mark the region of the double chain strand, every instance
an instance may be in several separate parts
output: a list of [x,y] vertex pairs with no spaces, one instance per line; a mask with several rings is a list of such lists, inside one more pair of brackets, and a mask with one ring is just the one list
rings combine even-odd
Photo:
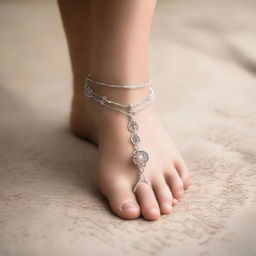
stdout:
[[135,119],[136,114],[142,111],[150,105],[155,99],[155,95],[153,89],[149,87],[149,93],[147,97],[141,101],[137,103],[133,104],[123,104],[109,99],[105,96],[103,96],[97,93],[91,88],[90,84],[100,85],[108,87],[115,87],[117,86],[121,88],[129,89],[145,87],[150,81],[146,83],[142,84],[130,85],[114,85],[92,80],[89,74],[86,79],[84,90],[85,95],[103,106],[124,114],[129,117],[127,128],[131,135],[130,139],[134,147],[134,152],[133,150],[132,158],[133,162],[139,171],[139,175],[138,180],[133,188],[133,192],[135,192],[140,182],[143,182],[151,185],[150,181],[145,177],[144,172],[147,163],[149,159],[149,154],[145,151],[140,149],[140,138],[138,134],[138,130],[139,126]]
[[[123,104],[110,100],[105,96],[102,96],[94,92],[94,91],[91,87],[87,85],[84,91],[85,95],[91,98],[102,105],[103,105],[114,110],[122,113],[126,115],[131,117],[145,109],[148,105],[152,103],[152,102],[155,98],[155,96],[154,92],[152,88],[149,88],[150,92],[150,94],[142,101],[138,103],[132,104]],[[123,110],[116,107],[114,106],[117,106],[123,108],[127,108],[130,109],[126,112]],[[140,107],[141,106],[143,106],[135,111],[131,111],[134,110],[136,108]]]
[[86,78],[86,82],[89,83],[100,86],[110,87],[114,88],[118,88],[133,89],[145,87],[151,84],[151,80],[149,80],[146,82],[142,84],[134,84],[130,85],[124,84],[120,85],[114,84],[105,83],[105,82],[96,81],[92,79],[90,74],[88,74],[88,76]]

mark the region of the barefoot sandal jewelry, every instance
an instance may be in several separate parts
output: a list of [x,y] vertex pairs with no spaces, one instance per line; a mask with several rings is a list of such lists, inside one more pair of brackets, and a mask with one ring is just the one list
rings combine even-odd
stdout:
[[90,85],[103,86],[115,88],[126,89],[132,89],[141,88],[151,84],[151,80],[150,80],[143,84],[125,85],[120,85],[110,84],[103,82],[96,81],[91,78],[89,74],[86,78],[86,84],[85,82],[84,92],[86,96],[105,107],[109,108],[115,111],[122,113],[129,117],[127,128],[131,135],[130,139],[134,147],[132,158],[133,162],[139,171],[139,175],[138,180],[133,188],[133,192],[135,192],[140,182],[143,182],[151,186],[151,184],[144,174],[145,167],[147,162],[149,161],[149,157],[148,153],[140,148],[140,138],[138,134],[138,130],[139,126],[135,119],[135,116],[149,106],[155,99],[155,95],[153,90],[150,86],[148,96],[143,100],[139,102],[132,104],[124,104],[110,100],[105,96],[103,96],[95,92]]

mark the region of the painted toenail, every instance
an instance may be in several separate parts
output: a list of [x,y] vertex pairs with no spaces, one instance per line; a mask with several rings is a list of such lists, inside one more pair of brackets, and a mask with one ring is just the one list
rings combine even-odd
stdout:
[[132,210],[138,210],[138,206],[133,202],[127,202],[123,204],[121,208],[123,211]]

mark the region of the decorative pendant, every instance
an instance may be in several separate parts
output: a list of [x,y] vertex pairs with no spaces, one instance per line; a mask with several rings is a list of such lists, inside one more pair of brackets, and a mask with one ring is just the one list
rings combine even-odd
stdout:
[[137,150],[133,152],[133,161],[135,165],[139,168],[144,168],[149,159],[149,156],[147,152],[142,150]]
[[137,146],[140,142],[140,138],[138,134],[136,133],[134,133],[131,137],[131,142],[135,145]]
[[132,118],[131,118],[129,122],[127,127],[128,129],[131,133],[135,133],[138,129],[138,125],[136,121]]

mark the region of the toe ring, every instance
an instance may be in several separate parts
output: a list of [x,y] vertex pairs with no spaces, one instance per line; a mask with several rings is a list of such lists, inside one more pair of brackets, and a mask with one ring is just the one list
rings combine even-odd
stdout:
[[135,193],[138,187],[139,183],[143,182],[149,185],[150,186],[151,186],[151,182],[147,179],[143,173],[143,170],[140,170],[139,178],[133,189],[134,194]]

